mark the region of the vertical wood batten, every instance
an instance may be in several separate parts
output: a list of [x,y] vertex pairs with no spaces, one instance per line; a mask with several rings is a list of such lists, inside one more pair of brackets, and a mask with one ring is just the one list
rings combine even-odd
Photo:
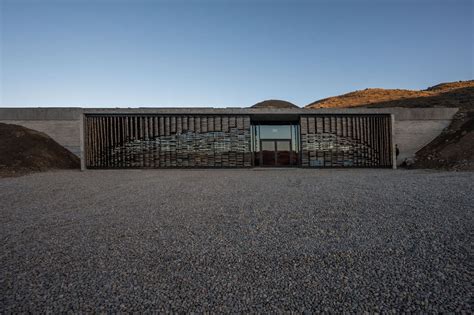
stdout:
[[101,160],[100,167],[106,167],[106,158],[107,160],[106,147],[107,144],[106,139],[106,126],[105,121],[106,123],[106,118],[104,117],[100,117],[100,121],[101,143]]
[[114,117],[113,116],[109,116],[108,119],[108,132],[109,140],[108,151],[109,157],[108,159],[109,163],[109,167],[110,167],[114,168],[115,166],[113,153],[114,141],[114,128],[113,121]]
[[99,167],[100,165],[100,154],[101,150],[100,149],[101,145],[100,132],[100,121],[98,117],[93,117],[94,121],[95,129],[95,138],[97,141],[97,142],[94,147],[95,149],[95,161],[94,165],[95,167]]
[[95,147],[95,161],[94,165],[95,167],[99,167],[100,155],[100,122],[98,117],[92,117],[94,118],[95,132],[95,137],[97,141],[97,142],[94,147]]
[[385,119],[385,135],[384,139],[385,141],[386,159],[387,166],[391,166],[391,161],[389,141],[390,135],[390,116],[387,116]]
[[373,166],[378,166],[377,155],[378,155],[377,136],[378,136],[376,133],[377,129],[376,128],[376,117],[371,117],[372,123],[372,127],[371,132],[374,149],[373,152],[373,156],[372,160]]
[[112,121],[113,117],[108,116],[107,119],[107,132],[108,140],[107,153],[108,155],[107,160],[109,164],[108,165],[108,166],[113,168],[114,166],[112,157],[113,137],[113,130]]
[[385,138],[385,117],[382,117],[380,121],[381,140],[381,144],[382,160],[382,166],[386,167],[386,157]]
[[115,158],[113,154],[114,142],[115,135],[114,124],[114,116],[109,116],[108,119],[108,124],[109,138],[110,140],[108,149],[109,155],[109,159],[110,167],[114,168],[115,166]]
[[83,150],[85,150],[85,157],[86,167],[91,165],[90,164],[91,159],[90,148],[92,142],[91,139],[91,125],[90,120],[85,117],[83,122],[85,126],[85,132],[86,136],[84,138],[84,146]]
[[376,117],[375,118],[375,129],[376,135],[375,135],[377,150],[376,160],[376,164],[379,168],[381,166],[381,162],[382,158],[381,153],[380,132],[380,117],[378,116]]
[[92,136],[91,151],[92,155],[91,162],[91,167],[95,167],[96,159],[95,150],[96,144],[97,146],[96,131],[96,126],[95,119],[92,117],[88,117],[89,120],[90,118],[91,124],[91,130]]
[[93,156],[92,161],[92,165],[90,166],[96,167],[97,165],[97,147],[99,143],[99,139],[97,135],[97,118],[95,117],[91,117],[92,121],[92,131],[94,135],[93,140],[94,138],[94,143],[92,144]]
[[373,121],[372,116],[368,116],[367,118],[368,122],[367,131],[369,147],[369,159],[368,157],[369,166],[373,167],[373,155],[374,151],[373,138],[374,134],[373,136],[372,119]]
[[363,154],[364,152],[364,157],[363,162],[365,167],[369,166],[368,160],[369,156],[369,147],[368,140],[367,127],[368,129],[367,122],[367,117],[362,117],[361,120],[362,124],[361,125],[361,129],[363,140],[364,145],[364,149]]
[[123,134],[122,153],[122,157],[123,161],[122,164],[125,169],[126,166],[126,146],[128,142],[127,137],[128,139],[127,128],[127,120],[125,116],[122,116],[122,128]]
[[107,166],[105,164],[106,155],[105,148],[106,144],[105,139],[105,118],[103,117],[99,117],[99,124],[100,142],[101,140],[100,147],[100,158],[99,167],[103,167]]
[[384,117],[380,117],[378,121],[379,135],[380,154],[380,166],[384,166],[384,153],[385,153],[383,149],[383,125]]
[[114,137],[114,141],[112,149],[113,150],[114,162],[114,167],[118,167],[120,162],[119,155],[117,154],[117,150],[119,138],[118,132],[119,128],[118,123],[118,118],[117,116],[113,116],[113,123]]
[[94,136],[94,120],[89,117],[85,116],[85,119],[90,123],[89,127],[90,129],[86,132],[89,132],[91,141],[89,144],[87,149],[90,153],[90,157],[89,164],[86,166],[88,167],[92,167],[94,163],[94,160],[93,147],[95,143]]

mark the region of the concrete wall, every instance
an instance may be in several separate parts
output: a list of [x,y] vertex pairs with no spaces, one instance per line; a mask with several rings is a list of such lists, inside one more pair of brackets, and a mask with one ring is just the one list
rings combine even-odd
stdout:
[[0,108],[0,123],[14,124],[19,125],[42,132],[48,135],[57,142],[75,154],[79,156],[81,151],[80,140],[80,118],[82,114],[82,109],[78,108],[63,108],[65,109],[53,108]]
[[456,108],[431,108],[425,109],[419,108],[415,109],[401,108],[394,108],[393,113],[395,117],[394,143],[398,145],[400,153],[397,159],[397,165],[400,165],[405,159],[414,157],[416,152],[436,138],[451,122],[454,115],[458,109]]
[[406,158],[413,157],[416,152],[435,138],[448,126],[457,110],[456,108],[358,108],[336,109],[259,109],[237,108],[168,108],[106,109],[58,108],[0,108],[0,122],[20,125],[46,133],[56,141],[80,157],[82,132],[81,122],[83,113],[123,113],[130,114],[134,113],[177,114],[230,114],[261,115],[281,115],[286,117],[304,114],[374,114],[378,113],[393,114],[395,119],[394,134],[394,143],[399,144],[400,154],[397,161],[399,165]]

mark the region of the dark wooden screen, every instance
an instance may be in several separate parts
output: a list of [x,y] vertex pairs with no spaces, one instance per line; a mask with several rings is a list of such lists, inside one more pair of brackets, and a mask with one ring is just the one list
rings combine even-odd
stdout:
[[86,166],[90,168],[164,168],[177,167],[181,168],[190,167],[251,167],[250,139],[250,118],[246,116],[206,116],[196,115],[192,116],[148,115],[85,115],[85,122]]
[[301,142],[301,164],[305,167],[392,167],[392,148],[391,119],[390,115],[305,115],[300,118]]

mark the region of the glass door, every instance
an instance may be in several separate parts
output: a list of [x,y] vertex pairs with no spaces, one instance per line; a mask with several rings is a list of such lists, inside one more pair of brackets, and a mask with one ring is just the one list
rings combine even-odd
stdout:
[[299,126],[295,124],[257,124],[252,125],[251,146],[254,166],[297,166],[299,163]]
[[276,164],[276,141],[272,140],[261,140],[261,156],[260,158],[262,167],[263,166],[275,166]]
[[260,158],[262,166],[290,166],[292,163],[292,159],[291,140],[261,140],[261,154]]
[[291,145],[290,140],[277,140],[276,143],[276,166],[287,166],[291,165],[291,153],[292,155],[291,149]]

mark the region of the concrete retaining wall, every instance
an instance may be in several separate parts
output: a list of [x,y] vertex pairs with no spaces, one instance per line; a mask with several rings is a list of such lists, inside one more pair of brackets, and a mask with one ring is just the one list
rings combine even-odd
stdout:
[[44,120],[46,121],[32,120],[0,120],[0,123],[4,123],[20,125],[30,129],[33,129],[44,133],[48,135],[60,144],[73,153],[79,156],[81,151],[80,144],[79,121],[66,121],[58,120],[52,121]]
[[80,139],[80,125],[79,123],[82,112],[82,108],[0,108],[0,123],[14,124],[19,125],[42,132],[48,135],[57,142],[75,154],[79,156],[81,152]]
[[393,114],[395,121],[394,143],[398,144],[400,152],[397,162],[399,164],[405,159],[414,156],[416,152],[435,138],[448,126],[457,110],[456,108],[358,108],[336,109],[258,109],[236,108],[155,108],[121,109],[93,109],[71,108],[0,108],[0,122],[21,125],[47,134],[60,144],[81,157],[81,123],[83,113],[124,113],[131,114],[135,113],[176,114],[211,114],[282,115],[319,114],[373,114],[378,113]]
[[400,153],[397,159],[397,165],[400,165],[405,159],[414,157],[415,153],[433,140],[441,133],[443,129],[449,126],[451,120],[446,119],[442,120],[401,120],[395,122],[395,128],[394,143],[398,145]]
[[391,110],[394,115],[395,119],[394,143],[399,145],[400,154],[397,159],[397,165],[400,165],[405,159],[414,157],[416,152],[436,138],[451,122],[453,117],[458,110],[457,108],[392,108]]

